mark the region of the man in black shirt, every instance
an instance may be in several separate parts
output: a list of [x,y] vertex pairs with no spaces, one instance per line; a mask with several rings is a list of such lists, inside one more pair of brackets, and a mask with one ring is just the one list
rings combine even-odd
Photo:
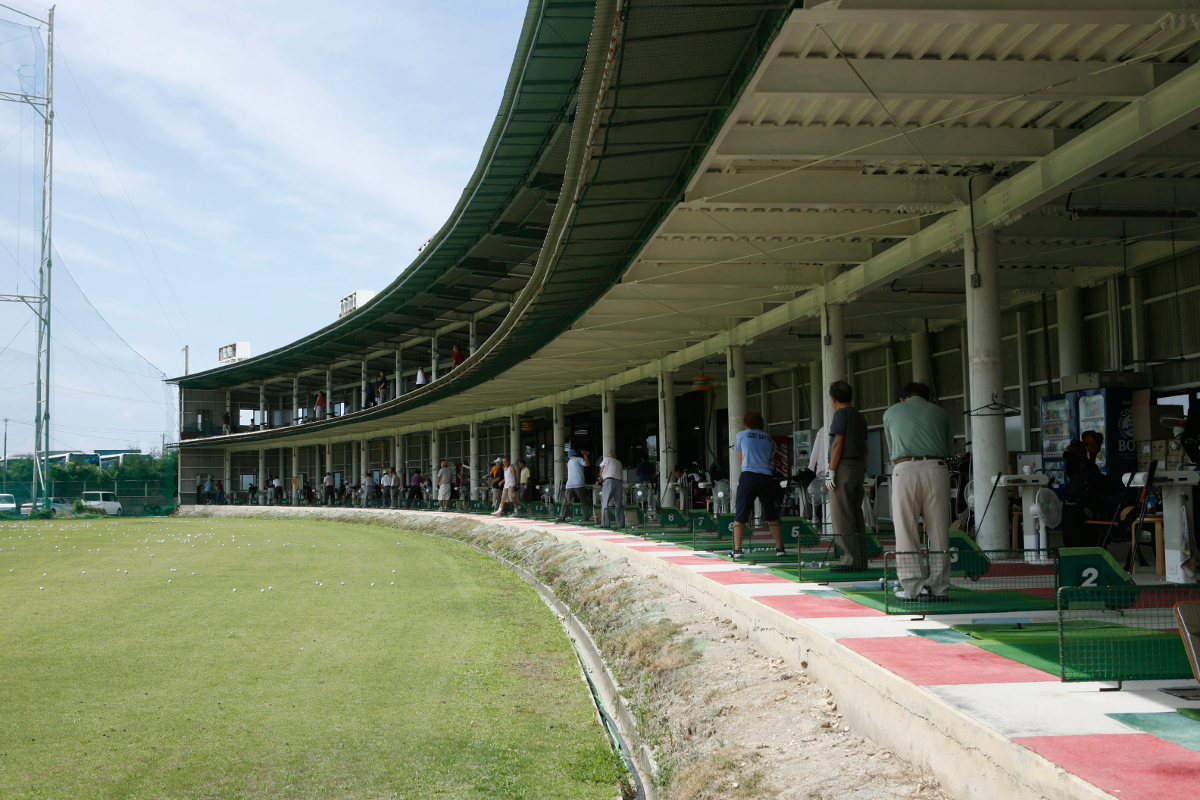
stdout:
[[836,381],[830,385],[829,392],[834,412],[829,428],[829,458],[827,474],[831,518],[835,543],[841,554],[839,564],[831,568],[831,572],[857,572],[867,569],[866,527],[863,512],[865,465],[868,452],[866,420],[860,412],[852,407],[853,388],[845,381]]

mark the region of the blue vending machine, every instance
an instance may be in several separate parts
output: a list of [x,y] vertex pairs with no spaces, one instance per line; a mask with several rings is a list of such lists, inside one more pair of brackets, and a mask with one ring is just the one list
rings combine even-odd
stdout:
[[1097,466],[1108,476],[1120,480],[1123,474],[1136,471],[1137,460],[1132,421],[1132,389],[1114,388],[1100,388],[1067,393],[1071,415],[1070,438],[1079,439],[1085,431],[1094,430],[1100,432],[1105,439],[1096,460]]
[[1072,429],[1071,425],[1073,404],[1069,402],[1067,394],[1042,396],[1040,403],[1041,444],[1043,468],[1051,480],[1051,485],[1060,495],[1065,484],[1063,452],[1072,438]]

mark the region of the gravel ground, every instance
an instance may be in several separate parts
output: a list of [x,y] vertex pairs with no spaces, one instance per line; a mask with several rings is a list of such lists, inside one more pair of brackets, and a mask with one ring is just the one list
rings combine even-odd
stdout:
[[[932,775],[854,731],[841,717],[834,694],[799,670],[757,653],[746,632],[727,619],[712,616],[638,566],[580,546],[549,544],[524,562],[570,604],[592,632],[639,719],[641,737],[655,752],[662,796],[670,800],[755,797],[813,800],[867,800],[893,798],[945,798]],[[511,540],[518,546],[529,546],[530,536]],[[508,543],[502,538],[490,544],[498,549]]]

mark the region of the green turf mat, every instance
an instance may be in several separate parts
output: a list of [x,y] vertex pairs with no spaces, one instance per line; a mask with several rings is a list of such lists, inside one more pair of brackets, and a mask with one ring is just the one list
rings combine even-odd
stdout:
[[833,572],[828,568],[804,567],[802,571],[794,566],[781,566],[772,568],[773,573],[791,580],[802,580],[806,582],[835,583],[877,580],[884,577],[884,568],[869,568],[853,572]]
[[908,632],[926,639],[940,643],[958,644],[965,643],[974,643],[969,636],[952,628],[940,628],[936,629],[909,629]]
[[[1104,673],[1092,676],[1077,668],[1067,667],[1067,673],[1071,680],[1106,680],[1108,675],[1117,673],[1135,676],[1142,674],[1158,674],[1162,669],[1177,669],[1181,657],[1186,665],[1186,657],[1175,633],[1138,628],[1096,620],[1069,620],[1064,622],[1064,628],[1077,648],[1084,643],[1096,652],[1105,652]],[[1058,623],[1034,623],[1020,625],[954,625],[953,629],[971,637],[969,642],[983,649],[1056,676],[1063,674],[1060,658],[1060,637]],[[1140,640],[1136,648],[1129,647],[1136,640]]]
[[1200,709],[1186,708],[1179,708],[1176,712],[1190,719],[1200,721]]
[[886,611],[886,606],[883,589],[877,590],[846,589],[841,592],[845,597],[868,607],[881,611]]
[[1193,751],[1200,752],[1200,721],[1183,713],[1194,709],[1181,709],[1180,713],[1172,712],[1142,713],[1111,713],[1107,716],[1133,729],[1145,732]]
[[884,590],[847,589],[843,591],[846,596],[864,605],[893,614],[952,614],[985,612],[1049,610],[1056,608],[1053,600],[1034,596],[1014,590],[980,591],[951,586],[949,592],[950,600],[945,602],[905,602],[896,600],[894,596],[885,601]]

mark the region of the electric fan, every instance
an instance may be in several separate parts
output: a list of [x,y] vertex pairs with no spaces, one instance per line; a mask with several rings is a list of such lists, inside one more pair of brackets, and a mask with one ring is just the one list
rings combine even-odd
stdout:
[[1062,516],[1062,507],[1061,502],[1055,493],[1048,488],[1042,488],[1037,492],[1034,502],[1027,510],[1031,517],[1036,522],[1038,534],[1036,543],[1026,541],[1026,549],[1030,550],[1030,544],[1035,544],[1035,551],[1026,555],[1026,560],[1032,563],[1045,563],[1047,559],[1046,552],[1048,548],[1048,530],[1060,524]]

